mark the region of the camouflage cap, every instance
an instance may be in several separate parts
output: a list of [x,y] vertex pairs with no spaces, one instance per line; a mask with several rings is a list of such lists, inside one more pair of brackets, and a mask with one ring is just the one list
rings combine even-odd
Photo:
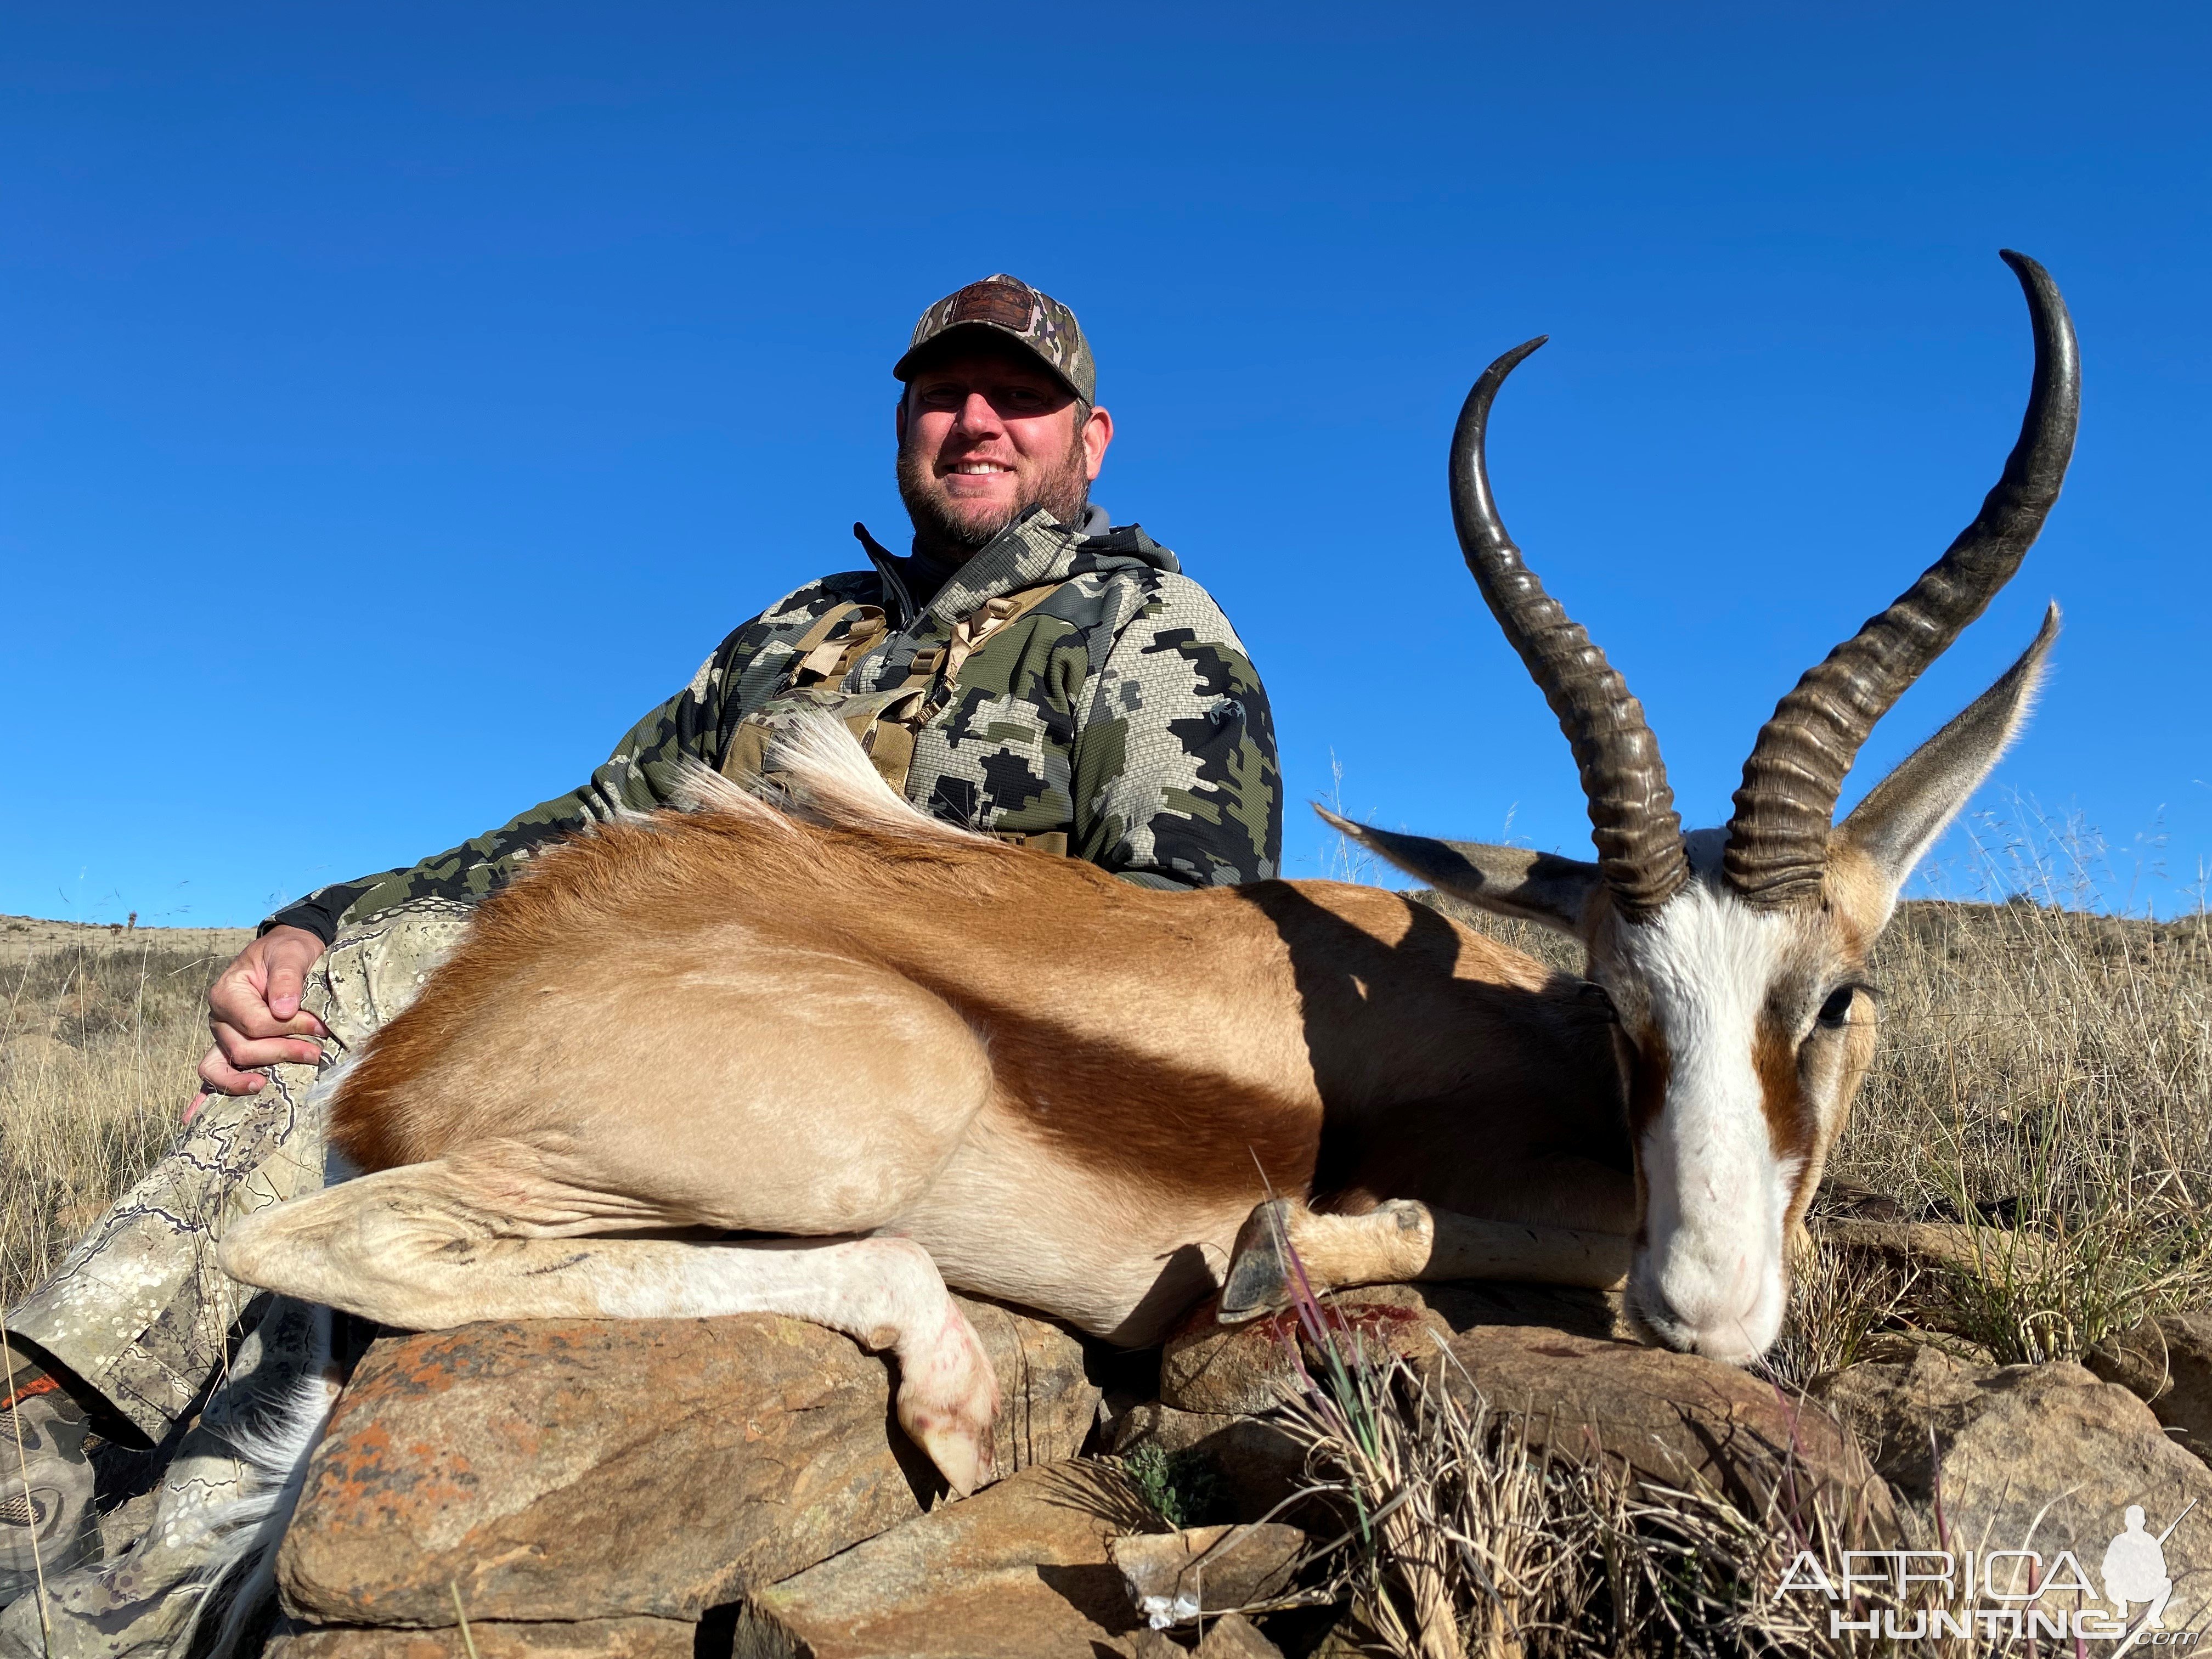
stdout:
[[893,374],[902,381],[908,380],[922,350],[958,330],[988,330],[1021,346],[1087,404],[1096,402],[1096,370],[1091,353],[1073,311],[1018,278],[1000,272],[969,284],[927,308],[915,325],[908,350],[894,367]]

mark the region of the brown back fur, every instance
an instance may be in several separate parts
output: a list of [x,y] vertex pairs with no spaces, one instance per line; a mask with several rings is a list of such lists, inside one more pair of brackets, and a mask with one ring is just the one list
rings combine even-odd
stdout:
[[479,909],[464,941],[412,1006],[369,1044],[333,1102],[333,1139],[364,1170],[425,1161],[480,1141],[542,1130],[561,1079],[538,1073],[514,1035],[538,998],[570,1020],[619,998],[623,1018],[652,1022],[653,1087],[681,1088],[694,1045],[744,1042],[745,1020],[780,1018],[754,994],[739,1020],[693,1018],[700,976],[764,951],[803,951],[879,969],[937,994],[985,1040],[997,1091],[1042,1135],[1091,1164],[1121,1167],[1158,1187],[1217,1193],[1250,1186],[1255,1161],[1280,1191],[1308,1192],[1328,1140],[1338,1149],[1323,1185],[1346,1188],[1387,1143],[1376,1115],[1419,1103],[1425,1141],[1465,1119],[1486,1139],[1467,1155],[1492,1150],[1503,1121],[1586,1145],[1620,1113],[1610,1024],[1571,979],[1393,893],[1326,883],[1278,883],[1176,894],[1133,887],[1091,866],[951,834],[806,823],[754,806],[610,826],[557,848]]

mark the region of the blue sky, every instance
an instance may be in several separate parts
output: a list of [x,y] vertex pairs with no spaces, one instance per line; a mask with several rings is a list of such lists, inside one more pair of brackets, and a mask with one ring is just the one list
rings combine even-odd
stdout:
[[[1568,751],[1458,562],[1442,481],[1449,420],[1474,374],[1505,345],[1552,333],[1499,402],[1492,456],[1501,506],[1534,564],[1628,675],[1658,730],[1687,819],[1719,822],[1754,729],[1799,672],[1906,585],[1972,514],[2015,433],[2029,363],[2026,318],[2000,245],[2042,258],[2070,298],[2087,365],[2084,429],[2067,494],[2021,576],[1875,733],[1846,800],[2002,670],[2056,595],[2069,618],[2043,712],[1981,805],[2022,795],[2151,861],[2131,901],[2176,908],[2212,848],[2212,756],[2203,732],[2212,139],[2202,102],[2212,15],[2197,7],[1914,6],[884,9],[545,5],[13,8],[0,67],[0,912],[246,923],[298,890],[436,851],[575,782],[734,625],[802,580],[854,563],[850,522],[895,531],[889,368],[922,305],[975,276],[1008,268],[1073,304],[1092,338],[1119,432],[1097,499],[1174,547],[1231,614],[1272,689],[1292,802],[1328,792],[1388,825],[1588,849]],[[1320,873],[1328,842],[1301,806],[1290,816],[1289,873]]]

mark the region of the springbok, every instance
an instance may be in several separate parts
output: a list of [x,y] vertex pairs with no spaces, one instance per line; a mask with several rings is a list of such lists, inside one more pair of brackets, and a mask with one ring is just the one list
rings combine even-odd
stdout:
[[1272,1194],[1303,1260],[1327,1282],[1485,1276],[1627,1285],[1632,1315],[1657,1342],[1740,1362],[1765,1350],[1784,1317],[1786,1250],[1876,1042],[1866,960],[1908,873],[1993,765],[2023,719],[2057,628],[2057,609],[2014,666],[1832,828],[1840,785],[1869,728],[2014,572],[2057,494],[2075,430],[2079,370],[2063,301],[2039,265],[2008,252],[2034,321],[2034,386],[2020,440],[1978,517],[1909,591],[1802,678],[1757,737],[1727,830],[1682,834],[1653,734],[1620,677],[1527,569],[1492,506],[1483,447],[1493,396],[1535,340],[1493,362],[1467,398],[1450,452],[1458,537],[1483,594],[1571,742],[1595,830],[1595,863],[1333,823],[1387,860],[1480,908],[1563,928],[1587,947],[1589,983],[1559,974],[1392,891],[1312,881],[1166,894],[923,818],[884,786],[841,726],[800,726],[785,741],[786,794],[773,805],[702,770],[696,811],[614,824],[560,848],[479,909],[459,947],[335,1088],[332,1140],[368,1174],[239,1223],[221,1253],[236,1278],[409,1329],[534,1316],[680,1317],[767,1310],[816,1321],[897,1357],[897,1418],[959,1492],[988,1480],[996,1384],[947,1285],[1038,1310],[1120,1344],[1141,1345],[1224,1280],[1224,1319],[1250,1315],[1280,1295],[1279,1261],[1255,1205]]

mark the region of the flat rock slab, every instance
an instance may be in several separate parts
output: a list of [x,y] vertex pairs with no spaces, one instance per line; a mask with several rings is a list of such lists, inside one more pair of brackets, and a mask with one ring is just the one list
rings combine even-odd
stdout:
[[[452,1626],[453,1582],[472,1621],[692,1619],[923,1512],[945,1490],[933,1468],[890,1419],[891,1364],[839,1334],[797,1320],[750,1315],[712,1321],[504,1322],[378,1341],[363,1359],[311,1462],[301,1506],[280,1553],[279,1576],[288,1611],[327,1626]],[[962,1302],[995,1366],[1004,1401],[997,1449],[1000,1470],[1012,1471],[1073,1455],[1090,1431],[1097,1401],[1079,1341],[1057,1328],[983,1303]]]
[[689,1621],[648,1619],[619,1619],[570,1623],[480,1623],[471,1618],[467,1644],[457,1627],[433,1630],[331,1626],[312,1627],[275,1637],[264,1650],[264,1659],[468,1659],[471,1642],[477,1659],[694,1659],[699,1627]]
[[[1302,1350],[1310,1369],[1318,1359],[1302,1337],[1298,1316],[1293,1309],[1225,1327],[1217,1322],[1218,1298],[1208,1298],[1183,1320],[1163,1346],[1159,1400],[1174,1409],[1218,1414],[1255,1413],[1274,1407],[1285,1392],[1299,1387],[1295,1353]],[[1336,1291],[1322,1298],[1346,1340],[1378,1359],[1388,1353],[1421,1362],[1434,1358],[1451,1332],[1447,1322],[1430,1310],[1420,1291],[1407,1285],[1382,1285]]]
[[1109,1543],[1109,1556],[1123,1576],[1133,1605],[1156,1629],[1196,1620],[1200,1614],[1225,1614],[1273,1599],[1287,1589],[1309,1547],[1308,1536],[1297,1527],[1279,1523],[1199,1526],[1166,1534],[1143,1534],[1114,1539]]
[[1758,1516],[1776,1499],[1790,1510],[1814,1502],[1852,1532],[1892,1538],[1897,1527],[1892,1496],[1851,1435],[1822,1407],[1736,1368],[1705,1358],[1626,1343],[1577,1337],[1548,1328],[1478,1327],[1454,1337],[1449,1348],[1459,1366],[1446,1370],[1447,1386],[1463,1391],[1469,1381],[1495,1410],[1511,1413],[1523,1424],[1530,1443],[1567,1456],[1609,1455],[1650,1480],[1680,1488],[1693,1480],[1711,1483]]
[[1827,1387],[1826,1400],[1858,1432],[1899,1496],[1931,1517],[1939,1492],[1947,1535],[1954,1549],[2036,1551],[2046,1579],[2064,1582],[2053,1563],[2061,1552],[2073,1551],[2094,1591],[2103,1589],[2106,1550],[2125,1529],[2128,1506],[2144,1509],[2144,1530],[2154,1538],[2172,1528],[2162,1544],[2164,1568],[2174,1588],[2163,1620],[2171,1629],[2196,1627],[2212,1607],[2212,1470],[2169,1439],[2152,1411],[2124,1387],[2104,1382],[2076,1363],[1977,1368],[1924,1347],[1909,1365],[1861,1364],[1839,1374]]
[[1106,1655],[1128,1656],[1141,1623],[1108,1551],[1112,1539],[1162,1526],[1147,1504],[1109,1465],[1069,1462],[1030,1469],[962,1502],[948,1504],[749,1598],[738,1622],[734,1659],[1098,1659]]

